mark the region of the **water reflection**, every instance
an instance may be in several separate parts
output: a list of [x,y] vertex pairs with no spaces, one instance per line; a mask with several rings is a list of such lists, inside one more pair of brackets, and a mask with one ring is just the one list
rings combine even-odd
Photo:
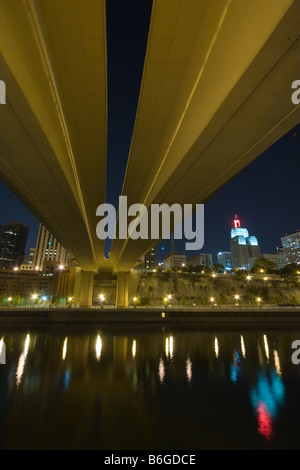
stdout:
[[16,383],[18,388],[20,385],[24,371],[26,360],[28,352],[30,339],[30,335],[28,334],[27,334],[25,342],[23,351],[20,355],[16,372]]
[[[300,387],[300,372],[291,361],[291,345],[298,332],[232,332],[176,331],[135,332],[121,333],[117,331],[55,332],[31,332],[25,335],[21,332],[0,332],[6,347],[6,365],[1,365],[0,389],[1,393],[0,412],[2,419],[0,438],[1,448],[78,448],[120,449],[125,448],[155,448],[160,449],[251,448],[280,447],[286,432],[281,431],[281,423],[285,423],[289,416],[300,415],[300,395],[293,392]],[[287,396],[294,396],[292,401],[287,400]]]
[[96,356],[97,360],[100,360],[101,356],[102,348],[102,341],[100,335],[97,335],[96,344]]
[[68,338],[66,337],[64,341],[62,355],[63,362],[65,360],[67,351],[67,346]]

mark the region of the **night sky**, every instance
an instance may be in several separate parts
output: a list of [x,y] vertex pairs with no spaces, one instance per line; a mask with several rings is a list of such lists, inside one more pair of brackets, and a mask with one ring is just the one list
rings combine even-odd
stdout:
[[[214,254],[214,262],[217,251],[230,250],[230,231],[235,213],[239,216],[242,226],[248,228],[250,234],[257,237],[263,253],[275,252],[277,246],[281,245],[280,237],[300,229],[300,186],[299,182],[300,168],[300,125],[299,125],[261,155],[249,166],[205,203],[205,240],[202,252]],[[124,174],[130,145],[142,74],[152,2],[149,0],[124,2],[119,0],[108,0],[107,5],[108,89],[108,145],[107,184],[107,202],[118,205],[118,198],[121,193]],[[29,233],[27,245],[27,254],[30,247],[35,246],[39,222],[5,184],[0,179],[0,197],[1,203],[0,224],[5,224],[14,219],[29,226]],[[158,246],[158,257],[160,261],[170,250],[170,242],[166,241]],[[176,247],[178,251],[183,249],[183,244],[176,240]]]

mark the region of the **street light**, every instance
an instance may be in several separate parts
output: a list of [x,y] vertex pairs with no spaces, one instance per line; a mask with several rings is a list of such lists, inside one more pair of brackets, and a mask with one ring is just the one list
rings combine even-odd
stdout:
[[261,303],[262,299],[260,297],[256,297],[258,298],[256,299],[259,306],[261,305]]
[[238,305],[238,301],[240,297],[237,293],[234,297],[235,297],[236,301],[236,305]]
[[105,298],[103,294],[99,294],[99,299],[101,303],[101,308],[103,308],[103,305]]

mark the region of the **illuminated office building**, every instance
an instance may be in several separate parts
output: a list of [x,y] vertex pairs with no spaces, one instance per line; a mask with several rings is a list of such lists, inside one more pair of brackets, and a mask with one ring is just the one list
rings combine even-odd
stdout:
[[260,249],[257,238],[254,236],[250,236],[248,231],[246,228],[242,228],[240,224],[240,220],[236,216],[234,220],[234,226],[231,230],[231,246],[232,268],[235,269],[249,269],[249,258],[260,258],[261,254]]
[[28,232],[28,227],[25,225],[18,222],[12,222],[0,228],[0,268],[5,269],[11,269],[19,266],[23,263],[25,255],[25,249],[27,240]]
[[284,254],[286,255],[287,261],[290,264],[300,264],[300,232],[296,232],[294,233],[281,238],[282,245]]
[[142,263],[142,267],[145,268],[154,268],[156,265],[156,250],[154,246],[151,250],[144,255]]
[[231,252],[225,251],[217,253],[217,260],[218,264],[223,265],[224,269],[229,270],[233,269],[232,268],[232,259]]
[[71,257],[64,247],[56,240],[52,234],[48,231],[44,225],[40,224],[36,245],[35,249],[30,249],[29,260],[29,264],[33,265],[36,268],[42,270],[44,266],[45,262],[52,262],[58,265],[69,266],[71,263]]
[[206,267],[212,270],[213,262],[212,254],[208,253],[199,253],[195,255],[187,260],[188,266],[197,266]]

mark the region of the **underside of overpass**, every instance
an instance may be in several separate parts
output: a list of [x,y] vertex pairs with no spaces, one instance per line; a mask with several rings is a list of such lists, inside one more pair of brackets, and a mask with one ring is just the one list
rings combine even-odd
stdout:
[[[247,2],[236,0],[154,0],[138,106],[124,181],[122,195],[127,196],[128,204],[143,203],[148,209],[152,203],[203,204],[218,190],[300,121],[300,107],[291,102],[291,85],[299,69],[300,45],[299,36],[300,0],[254,0]],[[0,106],[0,176],[67,250],[73,255],[82,270],[84,290],[89,289],[91,273],[120,273],[117,296],[119,306],[128,305],[128,280],[126,274],[158,240],[113,240],[109,261],[104,258],[104,242],[96,237],[96,208],[105,201],[107,129],[107,80],[106,5],[104,0],[0,0],[0,78],[6,83],[7,101],[5,106]],[[86,294],[82,303],[89,306],[91,296]]]

